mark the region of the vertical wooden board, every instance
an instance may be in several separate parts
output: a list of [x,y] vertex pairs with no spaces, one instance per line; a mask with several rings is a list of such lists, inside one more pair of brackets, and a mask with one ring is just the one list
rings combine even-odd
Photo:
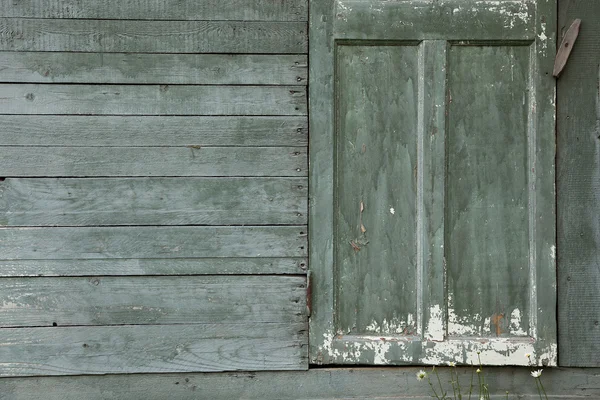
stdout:
[[305,22],[265,22],[239,21],[154,21],[126,20],[32,19],[0,18],[0,51],[39,51],[156,53],[235,53],[294,54],[305,53],[307,48],[307,28]]
[[448,97],[449,102],[447,147],[446,256],[448,276],[448,334],[452,336],[527,336],[529,326],[529,304],[528,141],[529,65],[530,49],[526,46],[452,46],[449,54]]
[[336,222],[335,226],[336,268],[339,328],[345,333],[396,334],[414,333],[416,326],[416,223],[417,114],[418,47],[405,45],[385,46],[342,45],[337,47],[337,68],[336,91],[338,101],[336,112]]
[[559,315],[559,360],[561,366],[574,366],[589,367],[600,366],[600,163],[600,40],[600,2],[581,0],[559,1],[559,28],[563,35],[575,18],[582,18],[581,31],[563,73],[558,81],[558,110],[557,205],[558,223],[557,236]]
[[306,91],[304,87],[266,86],[230,86],[154,85],[90,85],[0,84],[0,114],[30,114],[119,115],[306,115]]
[[0,145],[85,147],[120,146],[199,146],[306,146],[308,139],[308,122],[306,116],[285,117],[209,116],[192,117],[188,116],[87,116],[21,115],[0,115]]
[[[527,333],[528,312],[527,308],[528,244],[527,203],[527,90],[529,49],[525,47],[493,47],[467,48],[455,47],[452,52],[449,90],[452,101],[450,108],[448,199],[448,245],[449,295],[451,299],[450,334],[498,336],[504,334],[523,335]],[[476,291],[465,291],[470,287],[475,287]],[[464,111],[471,118],[465,118]]]
[[305,55],[209,54],[157,54],[111,53],[43,52],[0,52],[0,82],[29,83],[63,83],[160,84],[191,84],[306,85],[307,71],[307,59]]
[[163,20],[215,20],[222,21],[226,20],[289,21],[303,21],[307,20],[308,0],[287,0],[283,2],[268,0],[235,0],[231,1],[211,0],[184,2],[176,0],[124,0],[28,0],[16,2],[9,0],[0,0],[0,15],[10,17],[51,18],[66,19],[70,18],[79,19],[134,19]]

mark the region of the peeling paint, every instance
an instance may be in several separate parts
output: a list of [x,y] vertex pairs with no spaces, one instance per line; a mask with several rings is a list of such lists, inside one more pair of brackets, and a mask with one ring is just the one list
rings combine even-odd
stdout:
[[527,332],[526,332],[522,329],[521,322],[521,313],[519,309],[515,308],[512,312],[510,318],[510,331],[511,335],[516,336],[527,336]]
[[380,323],[376,321],[372,321],[365,329],[367,332],[371,332],[383,334],[405,334],[409,331],[414,331],[415,327],[415,319],[413,314],[408,314],[406,320],[402,320],[395,318],[389,321],[385,319]]

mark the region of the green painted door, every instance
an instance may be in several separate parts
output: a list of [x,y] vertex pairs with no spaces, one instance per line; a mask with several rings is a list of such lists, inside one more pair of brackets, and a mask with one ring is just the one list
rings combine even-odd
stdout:
[[348,0],[314,0],[311,7],[310,56],[311,179],[310,220],[312,303],[310,333],[310,361],[321,364],[436,364],[452,361],[476,364],[479,351],[482,363],[496,365],[526,365],[529,361],[541,365],[556,365],[555,224],[554,165],[555,153],[555,83],[552,72],[555,49],[556,2],[549,0],[514,1],[478,0],[418,1]]

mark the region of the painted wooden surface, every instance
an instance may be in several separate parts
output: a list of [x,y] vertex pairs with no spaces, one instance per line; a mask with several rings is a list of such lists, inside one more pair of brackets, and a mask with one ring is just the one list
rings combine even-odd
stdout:
[[210,257],[189,259],[181,258],[165,258],[143,259],[128,258],[116,259],[80,259],[38,260],[34,259],[16,260],[0,260],[0,277],[9,277],[28,276],[32,277],[45,276],[115,276],[144,275],[154,276],[161,275],[224,275],[305,274],[308,266],[306,257],[282,257]]
[[532,161],[528,154],[528,126],[530,63],[528,46],[496,46],[492,47],[452,46],[449,52],[448,90],[452,100],[448,108],[448,117],[446,197],[446,238],[445,243],[448,286],[448,336],[528,336],[530,331],[529,248],[529,204],[534,201],[528,188],[528,163]]
[[600,54],[599,50],[600,24],[600,3],[580,0],[559,1],[559,31],[564,35],[574,18],[582,18],[581,31],[563,72],[558,81],[558,177],[557,181],[558,203],[558,233],[559,343],[560,364],[564,366],[600,366],[600,173],[600,94],[598,88],[600,81]]
[[292,54],[305,53],[307,49],[307,26],[305,22],[264,22],[242,21],[151,21],[102,19],[98,20],[13,18],[0,18],[0,51],[46,51],[87,52],[168,53],[249,53]]
[[50,179],[42,178],[22,179],[8,178],[0,182],[0,226],[146,225],[236,225],[305,224],[307,219],[307,178],[146,178]]
[[415,231],[417,139],[414,133],[417,127],[417,105],[414,100],[418,82],[418,48],[414,46],[368,46],[352,45],[339,47],[336,61],[338,92],[337,116],[339,123],[336,134],[336,191],[335,197],[336,219],[336,256],[338,260],[339,289],[337,296],[339,307],[339,327],[344,333],[381,335],[411,333],[415,330],[416,302],[416,242]]
[[0,328],[70,326],[196,324],[286,323],[303,323],[306,317],[306,290],[305,277],[261,276],[192,276],[182,279],[176,276],[164,277],[118,277],[20,278],[0,279],[0,302],[5,305],[0,310]]
[[305,148],[262,147],[205,147],[192,145],[185,147],[155,148],[139,147],[80,147],[76,148],[62,147],[18,147],[0,146],[0,158],[4,161],[0,166],[0,176],[5,177],[127,177],[170,176],[174,177],[189,176],[221,177],[234,176],[294,176],[299,177],[307,175],[307,156]]
[[111,53],[27,52],[0,52],[0,82],[60,83],[92,83],[173,84],[196,84],[305,85],[307,77],[307,59],[305,55],[266,55],[244,54],[237,55],[209,54],[157,54]]
[[113,115],[306,115],[306,92],[304,88],[279,86],[198,86],[176,85],[69,85],[17,84],[0,84],[0,91],[3,95],[0,99],[0,114],[62,114]]
[[249,257],[304,257],[307,252],[307,235],[303,226],[254,226],[236,227],[222,226],[214,227],[192,226],[158,227],[54,227],[32,228],[0,228],[0,240],[3,250],[0,256],[3,260],[52,260],[75,259],[127,259],[136,258],[143,259],[164,258]]
[[306,146],[308,141],[308,126],[306,116],[281,117],[213,116],[190,117],[186,116],[77,116],[0,115],[0,123],[3,128],[0,132],[0,145],[88,147],[105,146],[116,147],[139,146],[159,146],[163,147],[180,146]]
[[0,226],[0,376],[108,374],[120,373],[306,369],[308,365],[306,288],[307,256],[307,33],[308,1],[233,0],[192,2],[131,0],[0,1]]
[[241,370],[276,370],[307,369],[306,348],[307,341],[306,323],[256,323],[238,324],[150,325],[146,326],[134,325],[83,327],[20,328],[0,330],[0,341],[4,344],[0,349],[0,373],[5,376],[105,374],[110,373],[171,372]]
[[105,0],[101,1],[93,0],[56,0],[48,1],[30,0],[15,2],[8,0],[1,0],[0,5],[0,15],[7,17],[47,18],[66,19],[119,19],[180,20],[199,20],[292,21],[306,21],[308,14],[308,2],[304,0],[287,0],[283,3],[269,0],[235,0],[231,1],[209,0],[198,2],[182,2],[175,0],[152,1],[148,0],[139,1],[133,0]]
[[[426,381],[418,382],[415,376],[419,368],[411,368],[313,369],[308,371],[208,373],[188,374],[148,374],[64,377],[0,378],[0,400],[29,400],[43,393],[46,400],[79,400],[83,398],[91,400],[161,400],[165,399],[182,400],[212,399],[217,400],[244,399],[286,400],[363,399],[395,399],[428,400],[432,398],[429,386]],[[600,398],[600,369],[561,369],[553,368],[543,370],[542,381],[550,399],[573,400]],[[486,381],[494,400],[505,400],[507,390],[511,399],[540,400],[529,368],[486,368]],[[463,389],[469,385],[471,373],[469,368],[458,368]],[[440,380],[448,389],[450,377],[447,368],[439,368]],[[463,391],[463,398],[468,398],[468,394]]]
[[390,2],[332,1],[319,5],[311,25],[311,60],[321,60],[311,67],[310,109],[311,129],[322,133],[311,137],[310,209],[311,277],[312,287],[311,338],[311,361],[320,364],[437,364],[452,361],[467,364],[477,361],[478,351],[484,364],[503,365],[528,365],[524,353],[531,353],[535,365],[556,365],[554,134],[555,89],[551,73],[554,60],[555,9],[549,0],[531,2]]

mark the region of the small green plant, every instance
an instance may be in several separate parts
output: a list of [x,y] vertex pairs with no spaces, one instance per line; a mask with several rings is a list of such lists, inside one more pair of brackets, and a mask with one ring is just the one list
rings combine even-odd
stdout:
[[[455,362],[449,362],[450,372],[450,384],[452,392],[445,390],[437,370],[434,365],[430,373],[423,370],[418,371],[416,375],[418,381],[427,380],[432,392],[434,398],[441,400],[463,400],[463,392],[456,368]],[[490,400],[490,394],[489,387],[486,381],[485,375],[480,356],[480,352],[477,352],[478,360],[478,364],[477,368],[473,367],[468,392],[465,392],[466,399],[470,400],[475,391],[477,392],[477,400]],[[531,371],[531,375],[535,380],[539,396],[541,400],[548,400],[546,392],[541,381],[542,369]],[[526,354],[530,367],[531,365],[531,354]],[[506,391],[506,399],[508,400],[510,392]],[[431,375],[435,375],[435,382],[432,382]],[[474,384],[475,374],[477,377],[477,385]]]

